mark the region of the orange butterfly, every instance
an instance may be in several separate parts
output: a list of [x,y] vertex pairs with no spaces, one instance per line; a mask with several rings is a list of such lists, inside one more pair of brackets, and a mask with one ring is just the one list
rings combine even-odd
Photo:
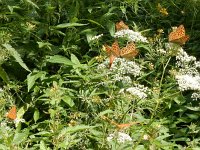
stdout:
[[6,115],[7,118],[14,120],[17,118],[17,113],[16,106],[13,106]]
[[140,122],[130,122],[132,123],[119,124],[111,120],[105,116],[102,116],[102,119],[109,121],[110,123],[116,126],[119,130],[127,128],[135,124],[138,124]]
[[116,23],[116,30],[119,31],[125,29],[129,29],[129,28],[123,21],[119,21],[121,22]]
[[120,56],[127,59],[131,59],[136,56],[137,56],[138,52],[138,50],[136,48],[135,44],[132,42],[129,43],[125,46],[127,47],[125,47],[120,50],[120,49],[119,45],[117,41],[115,41],[112,45],[112,47],[111,47],[107,45],[105,45],[106,50],[110,58],[110,68],[113,62],[116,57],[120,57]]
[[169,37],[169,42],[171,42],[176,43],[181,45],[185,44],[186,40],[187,42],[189,38],[189,36],[185,34],[185,29],[183,25],[180,25],[179,27],[170,33],[168,39]]

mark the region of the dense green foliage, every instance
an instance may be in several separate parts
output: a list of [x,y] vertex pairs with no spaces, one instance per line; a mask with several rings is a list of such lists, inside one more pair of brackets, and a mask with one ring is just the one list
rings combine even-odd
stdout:
[[[176,50],[180,48],[175,47],[169,54],[163,55],[156,52],[161,49],[166,49],[167,38],[172,26],[183,24],[190,39],[183,47],[189,54],[199,58],[200,36],[200,2],[193,0],[176,0],[163,1],[157,0],[153,1],[147,0],[95,0],[0,0],[0,123],[0,149],[40,149],[44,150],[57,149],[97,149],[101,150],[106,149],[121,150],[142,149],[189,149],[200,149],[200,131],[200,110],[199,101],[191,98],[192,90],[183,91],[179,89],[175,75],[181,69],[176,64]],[[115,23],[123,20],[132,30],[140,32],[149,40],[145,43],[139,42],[135,44],[139,52],[139,56],[132,60],[129,70],[121,76],[122,80],[116,80],[116,76],[120,72],[121,62],[116,63],[117,69],[110,70],[105,49],[101,47],[105,44],[111,45],[114,41]],[[120,131],[129,134],[132,140],[121,144],[116,140],[107,141],[107,137],[112,133],[116,134]],[[143,98],[131,95],[127,89],[140,84],[147,88],[147,97]],[[4,116],[14,104],[17,108],[17,118],[22,122],[16,122]],[[141,67],[140,74],[129,73],[130,69],[137,70],[137,65]],[[128,128],[120,128],[117,124],[130,123]],[[100,34],[104,35],[95,41],[91,39]],[[119,39],[121,46],[125,43],[123,38]],[[98,67],[101,64],[107,64],[105,68]],[[131,83],[124,80],[131,79]]]

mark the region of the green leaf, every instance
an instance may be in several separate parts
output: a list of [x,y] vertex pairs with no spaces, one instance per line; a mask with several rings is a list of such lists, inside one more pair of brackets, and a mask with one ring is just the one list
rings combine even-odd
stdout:
[[35,4],[35,3],[30,0],[25,0],[28,4],[38,9],[40,8]]
[[25,130],[25,132],[21,133],[16,133],[14,136],[12,144],[16,144],[17,145],[26,140],[28,136],[29,132],[29,130]]
[[40,150],[47,150],[47,148],[45,143],[42,139],[40,142]]
[[37,108],[34,112],[34,116],[33,116],[35,123],[36,123],[39,118],[39,116],[40,114],[38,109]]
[[46,72],[40,72],[36,73],[30,73],[27,77],[28,91],[28,93],[33,86],[34,85],[36,80],[46,74],[44,73]]
[[65,28],[79,26],[84,26],[88,24],[75,23],[62,23],[64,24],[60,24],[55,27],[58,28]]
[[63,98],[62,96],[62,99],[65,103],[71,107],[75,106],[74,105],[74,103],[72,99],[70,99],[72,98],[68,96],[64,96]]
[[81,125],[76,125],[78,126],[68,127],[67,126],[66,132],[70,133],[77,132],[83,130],[94,128],[95,126]]
[[3,80],[5,82],[8,84],[9,82],[9,78],[7,74],[1,66],[0,67],[0,76]]
[[23,61],[19,53],[9,44],[3,44],[3,45],[10,53],[21,66],[22,67],[28,71],[31,72]]
[[77,57],[73,54],[71,54],[71,60],[74,64],[79,65],[80,65],[80,62]]
[[58,63],[67,65],[71,66],[69,65],[74,65],[70,60],[63,56],[59,55],[53,55],[55,56],[50,56],[50,58],[46,60],[49,62],[54,63]]
[[109,109],[107,110],[106,110],[102,112],[101,112],[97,115],[100,117],[106,115],[104,114],[108,114],[113,113],[113,111]]
[[107,27],[109,31],[111,36],[114,36],[115,32],[115,23],[110,21],[108,21],[107,26]]

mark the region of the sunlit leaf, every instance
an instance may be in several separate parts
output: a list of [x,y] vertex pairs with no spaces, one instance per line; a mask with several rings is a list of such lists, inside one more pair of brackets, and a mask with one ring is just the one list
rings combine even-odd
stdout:
[[28,71],[30,72],[30,71],[26,65],[23,61],[19,53],[9,44],[3,44],[3,45],[10,53],[21,66],[22,67]]
[[62,23],[64,24],[60,24],[55,27],[58,28],[64,28],[73,27],[84,26],[88,24],[75,23]]

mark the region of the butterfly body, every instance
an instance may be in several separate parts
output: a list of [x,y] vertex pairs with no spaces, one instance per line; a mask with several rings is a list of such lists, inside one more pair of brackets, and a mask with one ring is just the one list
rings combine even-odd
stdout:
[[171,42],[176,43],[181,45],[185,44],[185,42],[189,40],[189,36],[185,34],[185,29],[183,25],[180,25],[179,27],[170,33],[168,39],[169,37],[169,42]]
[[17,113],[16,106],[13,106],[9,111],[6,116],[8,118],[12,120],[15,120],[17,117]]

